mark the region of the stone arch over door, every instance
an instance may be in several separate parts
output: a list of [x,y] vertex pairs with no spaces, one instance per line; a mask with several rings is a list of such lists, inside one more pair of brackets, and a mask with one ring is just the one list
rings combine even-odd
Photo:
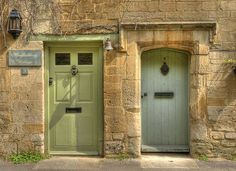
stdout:
[[126,70],[126,74],[122,81],[122,103],[127,119],[127,152],[137,156],[141,155],[141,86],[141,62],[140,57],[142,53],[147,50],[159,48],[171,48],[189,52],[190,53],[189,72],[189,130],[189,137],[190,153],[194,156],[201,152],[201,146],[207,144],[208,135],[206,115],[207,115],[207,104],[206,100],[207,94],[207,89],[206,85],[208,70],[209,58],[208,60],[209,48],[213,39],[215,24],[194,24],[190,25],[186,24],[187,28],[183,27],[177,24],[172,27],[168,25],[162,25],[162,27],[150,25],[150,27],[141,25],[124,24],[120,34],[121,51],[126,58],[125,64]]

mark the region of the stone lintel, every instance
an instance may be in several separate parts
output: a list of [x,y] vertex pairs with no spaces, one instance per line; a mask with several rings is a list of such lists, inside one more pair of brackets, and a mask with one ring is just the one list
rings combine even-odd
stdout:
[[121,27],[126,29],[129,30],[150,30],[154,29],[167,30],[180,30],[178,29],[185,30],[206,30],[210,29],[213,30],[214,35],[216,32],[216,22],[205,21],[197,21],[195,22],[129,22],[121,23]]
[[[138,23],[133,22],[121,23],[121,27],[119,33],[119,50],[123,52],[127,51],[127,43],[125,40],[126,35],[127,31],[204,31],[209,32],[209,38],[208,42],[212,43],[216,34],[216,22],[212,22],[208,21],[204,22],[205,21],[199,22],[136,22]],[[209,52],[209,47],[208,49],[204,47],[199,47],[199,52],[195,52],[193,53],[200,54],[208,54]],[[151,38],[150,41],[154,41]],[[184,41],[182,39],[178,41]],[[164,41],[169,41],[167,40],[166,40]]]

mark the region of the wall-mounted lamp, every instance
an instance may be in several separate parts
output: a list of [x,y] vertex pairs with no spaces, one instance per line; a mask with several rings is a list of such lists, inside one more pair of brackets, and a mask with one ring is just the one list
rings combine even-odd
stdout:
[[104,43],[104,49],[108,51],[113,50],[112,43],[111,45],[111,41],[108,37]]
[[11,33],[14,39],[17,39],[22,31],[22,18],[19,12],[15,9],[13,9],[10,13],[9,17],[8,18],[8,32]]

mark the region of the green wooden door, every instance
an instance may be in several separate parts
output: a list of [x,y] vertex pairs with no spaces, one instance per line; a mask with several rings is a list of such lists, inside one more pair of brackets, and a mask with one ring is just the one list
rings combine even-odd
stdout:
[[[166,49],[157,49],[144,52],[141,58],[142,67],[141,78],[141,85],[142,89],[141,93],[142,101],[142,152],[185,152],[189,151],[188,142],[188,58],[187,54],[172,50]],[[161,71],[162,66],[166,68],[165,62],[169,68],[169,72],[164,75]]]
[[50,101],[49,108],[49,121],[50,153],[54,154],[76,154],[97,155],[99,150],[98,139],[99,130],[102,130],[99,127],[98,121],[100,114],[99,106],[101,106],[101,57],[99,57],[99,48],[80,48],[50,48],[50,56],[49,81],[51,78],[51,83],[49,83],[49,96]]

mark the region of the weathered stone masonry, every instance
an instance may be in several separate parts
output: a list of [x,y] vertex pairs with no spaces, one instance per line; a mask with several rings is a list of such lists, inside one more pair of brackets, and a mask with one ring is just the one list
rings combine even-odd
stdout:
[[[4,107],[1,111],[1,116],[0,120],[1,122],[1,132],[0,145],[1,157],[14,152],[18,152],[24,150],[38,150],[43,151],[44,137],[44,115],[42,115],[43,107],[43,74],[42,69],[44,68],[39,67],[35,68],[35,67],[29,69],[29,75],[23,77],[20,73],[20,69],[16,67],[8,68],[7,65],[6,57],[3,57],[5,61],[1,65],[2,69],[5,73],[2,74],[1,84],[2,88],[1,98],[1,102]],[[32,43],[26,47],[22,47],[25,49],[43,49],[43,45],[42,42],[36,42]],[[20,44],[16,43],[11,45],[11,48],[14,49],[22,48]],[[7,53],[2,55],[7,56]],[[4,92],[5,96],[2,96]]]
[[[121,153],[128,153],[136,156],[140,155],[141,136],[140,101],[140,55],[144,50],[159,48],[172,48],[186,51],[190,53],[190,79],[189,86],[190,98],[189,111],[190,119],[189,123],[190,133],[190,153],[194,156],[204,154],[210,157],[219,157],[230,158],[236,154],[236,77],[232,71],[232,64],[226,61],[231,60],[236,61],[236,0],[201,0],[197,1],[187,0],[131,0],[126,2],[105,0],[81,0],[78,5],[71,4],[73,0],[61,0],[60,14],[55,22],[51,21],[50,11],[46,5],[42,4],[41,15],[37,15],[37,21],[33,29],[35,34],[40,34],[52,35],[57,34],[54,23],[57,23],[56,28],[61,28],[60,33],[68,35],[93,34],[114,34],[116,39],[112,40],[116,48],[110,52],[104,52],[104,84],[104,156]],[[7,64],[7,51],[11,49],[40,49],[44,51],[44,41],[31,41],[26,46],[20,38],[15,41],[7,34],[9,47],[0,53],[0,155],[5,156],[13,152],[28,150],[39,150],[43,153],[46,148],[45,136],[44,77],[44,66],[31,68],[28,76],[21,76],[18,67],[9,68]],[[73,17],[69,18],[73,8],[74,10]],[[205,23],[212,23],[211,27]],[[20,10],[23,6],[17,6]],[[186,27],[190,23],[191,27]]]

